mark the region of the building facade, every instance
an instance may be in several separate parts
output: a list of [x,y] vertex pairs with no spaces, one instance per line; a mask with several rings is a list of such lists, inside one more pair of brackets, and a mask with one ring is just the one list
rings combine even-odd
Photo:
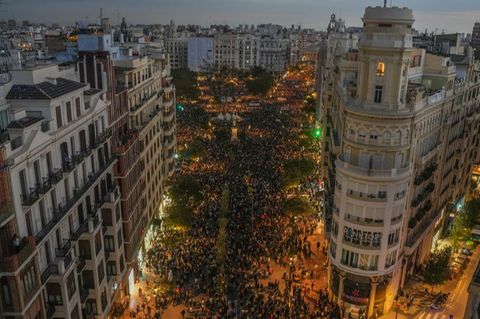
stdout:
[[473,163],[478,162],[478,121],[480,114],[478,98],[480,81],[477,72],[479,65],[470,58],[464,68],[465,72],[459,72],[449,57],[429,54],[422,49],[413,49],[412,36],[413,13],[409,8],[387,7],[367,7],[363,19],[363,34],[356,48],[344,28],[329,27],[325,80],[322,85],[321,118],[326,134],[324,141],[324,174],[326,181],[325,213],[330,237],[329,291],[332,297],[355,317],[369,317],[390,311],[400,287],[404,285],[415,268],[425,260],[448,221],[449,207],[461,201],[468,187]]
[[13,71],[5,101],[9,119],[0,154],[0,200],[4,208],[0,213],[0,284],[0,318],[108,318],[122,312],[122,305],[132,293],[142,265],[142,255],[149,246],[147,233],[153,220],[160,217],[163,197],[163,186],[166,179],[173,174],[176,142],[175,90],[172,84],[169,62],[165,55],[139,56],[128,55],[131,50],[114,47],[108,43],[110,35],[98,33],[81,38],[87,41],[81,45],[78,63],[65,67],[52,64]]

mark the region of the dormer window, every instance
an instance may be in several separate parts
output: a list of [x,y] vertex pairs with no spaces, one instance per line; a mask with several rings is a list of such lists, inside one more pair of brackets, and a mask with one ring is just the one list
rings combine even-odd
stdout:
[[385,68],[385,64],[382,62],[378,62],[376,70],[376,74],[377,76],[382,77],[384,76]]

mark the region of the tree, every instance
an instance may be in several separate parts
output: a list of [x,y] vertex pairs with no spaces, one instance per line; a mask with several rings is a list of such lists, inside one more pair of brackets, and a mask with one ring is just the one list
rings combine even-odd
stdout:
[[298,196],[293,196],[295,197],[288,198],[284,203],[284,209],[287,214],[292,217],[311,216],[316,214],[316,211],[306,199]]
[[480,210],[480,199],[475,199],[466,203],[458,213],[454,221],[450,230],[450,238],[453,244],[453,247],[456,252],[460,243],[467,240],[475,223],[478,218]]
[[444,283],[450,278],[451,272],[450,265],[451,251],[451,247],[445,247],[440,250],[436,250],[432,253],[427,261],[424,271],[424,281],[432,286],[432,294],[435,287]]
[[176,179],[169,189],[169,193],[174,203],[182,203],[186,206],[189,201],[193,201],[193,203],[198,202],[202,196],[201,192],[201,188],[195,178],[190,175],[182,175]]
[[189,144],[188,144],[187,148],[184,148],[180,154],[181,157],[186,159],[201,158],[206,156],[207,154],[207,149],[206,149],[201,141],[197,139],[195,139]]
[[282,185],[287,189],[298,186],[304,179],[314,174],[315,170],[315,164],[312,159],[306,158],[298,158],[296,159],[290,159],[285,162],[283,166]]
[[190,99],[194,99],[198,98],[199,92],[196,86],[196,74],[188,69],[175,69],[171,71],[173,79],[173,83],[175,84],[176,92],[178,96],[183,97]]
[[193,213],[191,209],[187,207],[186,203],[182,202],[176,202],[166,208],[166,214],[165,223],[167,227],[175,227],[190,228],[193,223]]
[[273,84],[274,80],[272,74],[261,68],[256,67],[252,69],[250,76],[246,80],[245,84],[249,92],[254,95],[265,95]]

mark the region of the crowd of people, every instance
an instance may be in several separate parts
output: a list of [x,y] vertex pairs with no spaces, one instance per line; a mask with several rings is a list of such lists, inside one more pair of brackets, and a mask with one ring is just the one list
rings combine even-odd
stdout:
[[[182,311],[182,318],[328,318],[337,319],[341,318],[340,310],[336,304],[329,302],[325,289],[314,289],[313,279],[315,274],[292,259],[307,260],[315,253],[326,253],[324,243],[316,243],[317,250],[313,252],[307,237],[317,228],[318,216],[293,218],[284,211],[283,204],[287,195],[281,183],[282,163],[296,151],[291,129],[295,111],[282,112],[274,106],[267,106],[244,115],[245,121],[240,130],[248,131],[235,142],[212,140],[199,137],[207,151],[201,163],[196,165],[194,170],[185,165],[179,173],[191,173],[202,187],[202,199],[193,210],[193,225],[187,230],[168,229],[159,231],[145,257],[145,265],[148,271],[170,283],[172,287],[171,293],[154,293],[155,309],[139,310],[150,318],[161,317],[162,309],[170,303],[186,305],[186,309]],[[225,236],[219,236],[220,222],[224,190],[228,190]],[[271,279],[273,263],[286,270],[280,280]],[[218,241],[221,237],[224,241],[225,252],[223,258],[219,258]],[[304,285],[300,278],[311,278],[311,285]],[[218,170],[202,169],[202,165],[217,166]],[[196,120],[187,114],[183,120],[192,121]]]

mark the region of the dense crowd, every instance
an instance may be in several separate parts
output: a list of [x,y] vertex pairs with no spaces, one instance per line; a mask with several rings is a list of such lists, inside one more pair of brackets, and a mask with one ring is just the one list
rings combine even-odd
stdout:
[[[208,152],[201,165],[218,165],[221,169],[215,171],[199,169],[188,173],[193,174],[203,189],[203,198],[194,211],[193,226],[186,231],[168,229],[158,233],[145,259],[147,269],[173,285],[173,294],[154,294],[156,309],[137,310],[152,318],[161,316],[161,309],[170,302],[187,305],[188,309],[181,314],[186,318],[306,318],[341,318],[340,309],[334,304],[329,302],[325,290],[314,290],[312,286],[302,285],[300,278],[313,278],[313,271],[308,271],[300,264],[292,262],[292,255],[303,261],[313,254],[306,238],[313,232],[318,222],[317,217],[303,217],[295,219],[285,213],[282,204],[287,197],[281,183],[282,163],[296,151],[292,145],[291,118],[292,114],[271,106],[247,114],[245,121],[249,126],[249,131],[259,134],[245,134],[236,143],[201,140]],[[228,209],[226,230],[225,257],[219,262],[217,246],[222,195],[228,189]],[[271,273],[270,260],[287,269],[282,278],[283,282],[268,280]],[[186,120],[196,120],[187,115]]]

